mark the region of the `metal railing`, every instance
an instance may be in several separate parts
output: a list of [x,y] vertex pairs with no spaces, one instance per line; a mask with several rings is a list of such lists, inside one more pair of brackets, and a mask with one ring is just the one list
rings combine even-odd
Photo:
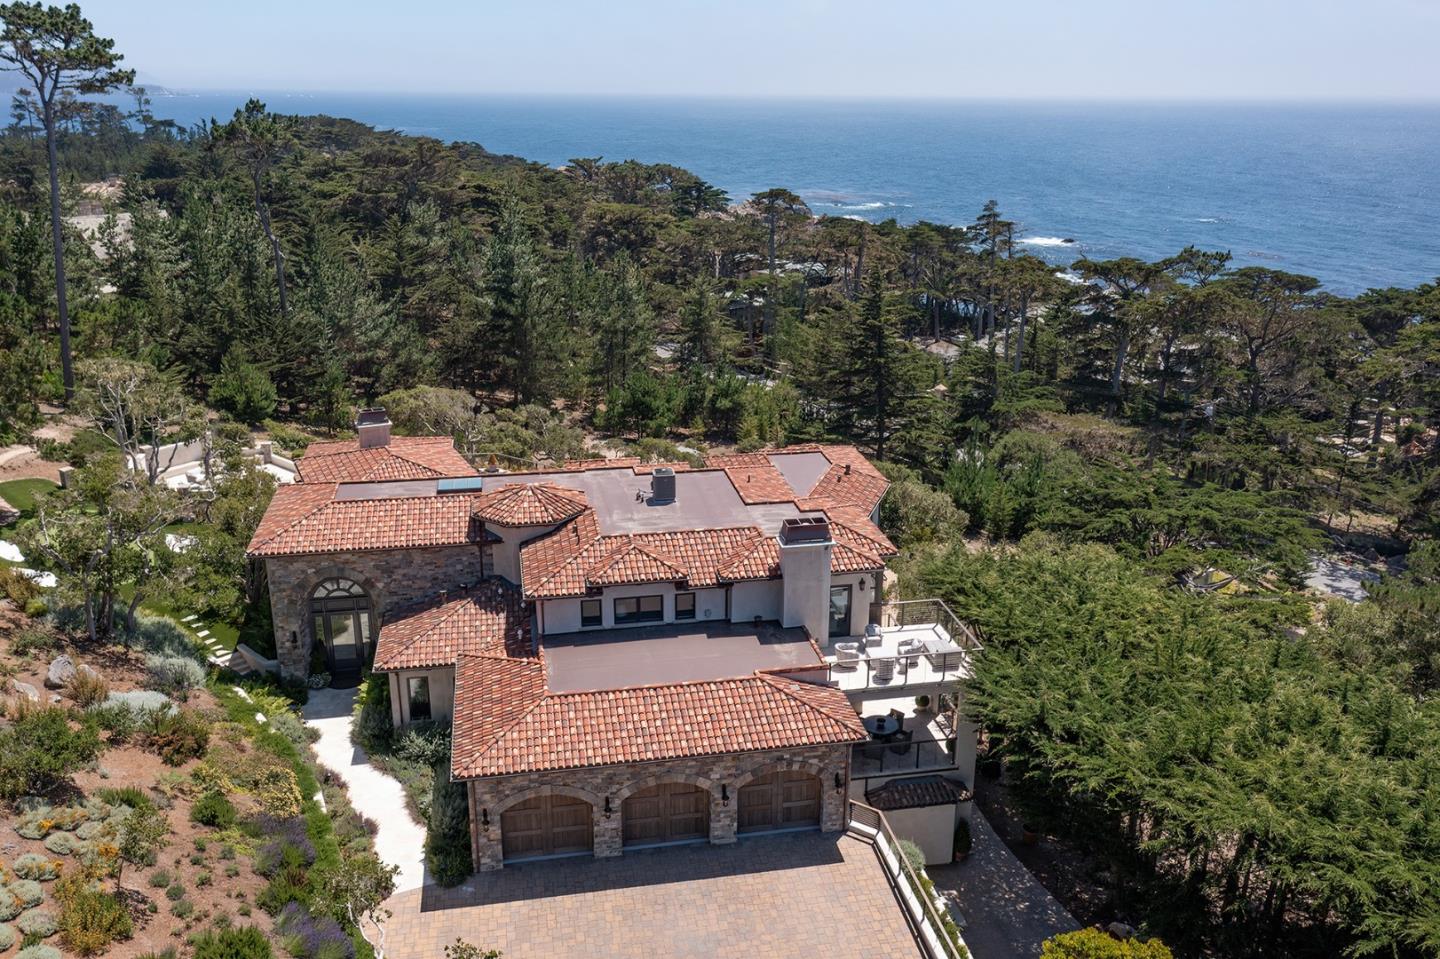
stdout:
[[930,959],[968,959],[969,955],[954,921],[947,915],[942,916],[920,877],[903,854],[885,816],[880,810],[853,799],[848,801],[847,822],[850,834],[874,844],[880,861],[919,941]]
[[960,620],[943,601],[937,598],[893,601],[870,604],[870,622],[883,628],[939,625],[957,645],[968,652],[977,653],[984,649],[978,633],[974,628]]
[[904,774],[920,771],[948,770],[957,768],[954,753],[948,748],[951,744],[949,740],[922,739],[924,740],[885,742],[878,741],[857,745],[852,748],[851,777],[855,779]]

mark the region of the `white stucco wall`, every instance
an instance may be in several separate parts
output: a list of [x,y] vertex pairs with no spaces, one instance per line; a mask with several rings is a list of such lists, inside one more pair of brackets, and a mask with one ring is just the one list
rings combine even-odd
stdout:
[[408,693],[408,678],[416,676],[428,676],[431,702],[431,721],[449,721],[453,714],[454,684],[454,671],[452,667],[438,667],[430,669],[402,670],[391,673],[391,692],[392,718],[398,726],[408,724],[411,720]]
[[885,812],[886,819],[897,838],[910,840],[918,845],[924,854],[927,866],[948,863],[953,860],[954,831],[959,817],[959,807],[956,803],[911,809],[889,810]]
[[696,614],[693,620],[683,620],[678,622],[689,623],[722,622],[726,620],[726,591],[722,588],[687,590],[677,590],[672,583],[618,586],[604,589],[599,598],[601,602],[602,623],[597,627],[581,627],[581,598],[541,601],[543,634],[557,634],[584,630],[614,628],[614,602],[615,598],[655,595],[662,595],[664,607],[664,623],[675,623],[675,593],[680,592],[694,592],[696,596]]
[[[851,612],[849,637],[862,636],[869,621],[869,606],[876,601],[877,575],[870,573],[862,574],[834,574],[831,579],[831,587],[849,585],[851,589]],[[843,637],[830,636],[832,642]],[[860,585],[862,580],[866,586],[862,589]]]
[[805,627],[818,644],[825,646],[828,640],[829,602],[832,543],[826,542],[780,543],[780,564],[782,576],[783,605],[781,623],[786,627]]
[[757,616],[764,620],[778,620],[781,616],[783,600],[781,580],[766,580],[764,581],[748,581],[736,583],[731,586],[730,618],[733,623],[750,622]]
[[502,542],[491,544],[490,551],[493,573],[504,578],[513,584],[519,585],[521,581],[520,566],[520,547],[525,543],[554,529],[554,526],[519,527],[511,528],[487,525],[488,530],[501,538]]

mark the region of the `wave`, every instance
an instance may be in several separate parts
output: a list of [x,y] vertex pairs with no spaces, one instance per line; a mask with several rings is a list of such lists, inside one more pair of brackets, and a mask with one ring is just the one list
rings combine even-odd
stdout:
[[1073,239],[1049,236],[1035,236],[1022,238],[1018,242],[1024,245],[1042,247],[1056,247],[1072,245],[1076,242]]
[[1084,283],[1083,277],[1071,271],[1065,270],[1054,272],[1056,277],[1067,282],[1075,285],[1079,285]]
[[1201,217],[1196,219],[1196,222],[1214,224],[1222,222],[1220,218],[1214,217]]

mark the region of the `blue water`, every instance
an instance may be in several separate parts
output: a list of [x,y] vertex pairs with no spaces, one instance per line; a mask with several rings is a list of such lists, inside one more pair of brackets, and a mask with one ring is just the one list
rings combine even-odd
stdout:
[[[670,163],[685,167],[738,197],[780,185],[802,194],[817,213],[914,222],[969,223],[987,199],[995,198],[1005,216],[1018,221],[1027,249],[1059,265],[1081,257],[1164,257],[1188,245],[1231,251],[1237,264],[1259,264],[1318,277],[1330,291],[1349,295],[1370,287],[1408,286],[1440,277],[1440,105],[1024,104],[1020,103],[473,97],[273,93],[261,95],[276,112],[332,114],[415,134],[477,142],[491,150],[555,165],[580,155]],[[247,94],[210,93],[155,98],[156,113],[187,124],[210,117],[226,118]]]

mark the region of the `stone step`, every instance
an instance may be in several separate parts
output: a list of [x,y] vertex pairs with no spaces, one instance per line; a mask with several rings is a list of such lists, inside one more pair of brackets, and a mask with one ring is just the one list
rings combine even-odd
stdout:
[[199,637],[203,638],[207,637],[211,635],[209,629],[199,629],[196,634]]
[[190,614],[182,618],[180,622],[188,623],[193,621],[199,618],[197,614]]

